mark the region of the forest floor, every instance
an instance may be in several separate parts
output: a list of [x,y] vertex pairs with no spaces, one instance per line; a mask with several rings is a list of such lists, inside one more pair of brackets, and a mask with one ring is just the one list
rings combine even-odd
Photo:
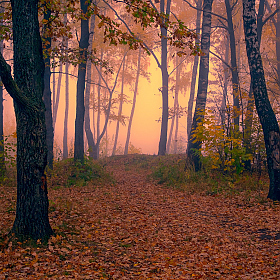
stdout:
[[0,188],[0,231],[2,238],[0,252],[0,279],[150,279],[226,279],[280,279],[280,204],[264,199],[260,202],[249,203],[242,193],[228,196],[223,194],[190,193],[183,190],[159,185],[147,177],[153,168],[136,156],[116,156],[102,161],[102,163],[114,178],[114,182],[106,185],[88,184],[84,187],[50,187],[49,193],[50,205],[50,222],[56,234],[44,245],[39,242],[20,244],[5,244],[5,236],[12,225],[15,213],[16,188],[4,186]]

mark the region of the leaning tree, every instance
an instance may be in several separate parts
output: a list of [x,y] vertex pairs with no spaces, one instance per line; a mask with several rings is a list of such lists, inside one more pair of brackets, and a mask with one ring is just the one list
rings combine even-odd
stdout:
[[279,126],[268,97],[264,73],[260,51],[258,38],[256,18],[255,1],[253,0],[243,0],[243,15],[244,31],[246,44],[246,48],[251,78],[251,83],[254,95],[256,109],[262,126],[267,157],[267,163],[270,182],[270,187],[268,197],[274,200],[280,200],[280,133]]
[[7,64],[2,55],[0,55],[0,75],[3,83],[7,91],[13,98],[17,127],[17,198],[16,217],[11,232],[18,238],[48,239],[53,232],[49,223],[48,214],[48,205],[47,186],[45,172],[47,161],[46,130],[45,117],[45,107],[43,102],[44,78],[44,72],[45,66],[42,51],[42,44],[39,30],[38,13],[38,0],[11,0],[12,12],[13,36],[14,60],[13,78],[11,74],[11,67]]

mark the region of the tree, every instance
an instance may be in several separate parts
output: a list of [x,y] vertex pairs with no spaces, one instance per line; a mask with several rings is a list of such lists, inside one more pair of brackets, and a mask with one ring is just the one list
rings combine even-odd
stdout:
[[257,28],[255,6],[255,0],[243,0],[243,16],[244,30],[246,45],[247,56],[250,70],[251,82],[254,95],[256,109],[262,126],[267,157],[267,162],[270,184],[268,198],[275,200],[280,200],[280,133],[279,126],[268,97],[264,73],[257,34]]
[[226,9],[227,15],[227,29],[229,33],[230,50],[231,50],[230,54],[231,58],[231,67],[232,77],[233,99],[233,114],[235,130],[237,133],[239,130],[239,115],[240,115],[239,111],[240,107],[239,100],[239,81],[237,64],[236,51],[235,33],[234,32],[233,20],[232,13],[235,3],[232,7],[229,0],[225,0]]
[[124,155],[126,155],[128,154],[130,139],[132,123],[135,110],[137,93],[138,93],[138,87],[140,74],[141,66],[141,47],[139,47],[138,61],[137,64],[137,71],[135,83],[134,90],[132,107],[129,119],[126,141],[124,151]]
[[51,67],[49,50],[51,49],[51,36],[49,36],[48,32],[50,29],[50,25],[51,11],[45,3],[44,10],[44,22],[47,22],[43,26],[43,31],[42,38],[44,42],[45,51],[44,64],[45,62],[44,83],[44,89],[43,98],[45,105],[46,109],[45,114],[46,126],[47,130],[46,139],[48,151],[47,161],[50,168],[54,167],[53,166],[53,146],[54,134],[53,123],[52,112],[51,93],[50,84],[51,76],[51,72],[50,67]]
[[125,75],[125,59],[126,57],[124,55],[123,64],[122,78],[121,87],[121,91],[119,97],[119,108],[118,112],[117,121],[115,137],[114,143],[112,151],[112,156],[114,156],[116,152],[118,139],[119,132],[119,128],[122,115],[122,109],[124,101],[124,93]]
[[11,75],[11,70],[1,54],[0,56],[0,75],[6,89],[13,99],[16,117],[17,129],[17,198],[16,217],[11,231],[16,237],[38,239],[47,239],[53,232],[49,223],[48,214],[48,206],[47,185],[46,178],[44,173],[47,162],[46,127],[45,122],[45,107],[42,99],[44,88],[44,71],[45,67],[43,58],[41,37],[40,37],[38,17],[38,0],[12,0],[13,45],[14,51],[14,80]]
[[[93,135],[90,127],[90,123],[89,106],[90,100],[91,80],[91,71],[92,73],[91,67],[92,63],[89,59],[87,62],[86,70],[87,80],[85,92],[85,131],[88,143],[89,149],[89,155],[92,159],[93,157],[93,146],[94,144],[93,139]],[[88,51],[91,52],[92,50],[92,46],[94,33],[95,25],[95,15],[92,15],[91,18],[90,30],[89,39],[89,44]]]
[[195,112],[193,118],[191,130],[188,140],[187,153],[189,159],[194,163],[195,169],[197,172],[200,168],[200,161],[199,156],[197,153],[201,146],[201,142],[196,140],[194,136],[194,132],[197,128],[198,124],[203,121],[204,117],[206,103],[208,83],[209,63],[210,36],[211,28],[211,13],[213,0],[205,0],[203,4],[203,15],[202,26],[201,45],[201,49],[204,54],[200,59],[199,79],[197,96]]
[[79,44],[80,52],[80,58],[81,60],[78,67],[77,95],[76,104],[76,110],[75,131],[74,154],[74,159],[83,162],[84,160],[84,117],[85,113],[84,96],[85,85],[86,71],[87,51],[89,44],[89,20],[86,15],[88,11],[89,2],[85,0],[81,0],[80,3],[81,9],[86,18],[81,18],[81,36]]
[[[192,120],[193,104],[195,92],[195,87],[197,79],[197,73],[199,58],[200,57],[196,55],[195,57],[194,55],[194,61],[192,71],[192,76],[190,94],[188,103],[187,120],[187,136],[189,136],[191,130]],[[200,33],[201,17],[201,12],[202,0],[198,0],[197,2],[197,6],[196,25],[196,33],[198,34]],[[198,36],[195,40],[195,44],[199,44],[199,40]]]
[[[5,162],[4,145],[4,139],[3,120],[3,87],[1,79],[0,81],[1,82],[0,89],[0,177],[3,177],[5,174]],[[0,43],[0,51],[3,56],[3,40],[1,40]],[[0,12],[2,12],[3,8],[0,8]]]

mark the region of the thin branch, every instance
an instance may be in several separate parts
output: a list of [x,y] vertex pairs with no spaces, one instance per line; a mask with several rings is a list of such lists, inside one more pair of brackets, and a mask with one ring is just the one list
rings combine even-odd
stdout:
[[168,75],[169,78],[173,72],[185,61],[188,57],[186,57],[172,70]]
[[96,142],[96,144],[100,143],[101,140],[105,133],[109,119],[110,112],[111,108],[112,98],[113,93],[117,84],[118,77],[121,69],[121,67],[128,52],[129,51],[127,51],[124,56],[122,61],[120,65],[116,76],[114,85],[111,91],[108,85],[108,84],[104,78],[102,74],[96,65],[95,66],[96,70],[97,70],[99,75],[105,84],[107,89],[108,90],[110,94],[108,107],[106,117],[105,122],[102,133],[99,136]]
[[209,54],[210,53],[216,57],[220,60],[228,67],[231,69],[233,69],[231,67],[224,59],[213,52],[209,50]]
[[[52,71],[51,74],[55,73],[56,74],[60,74],[67,75],[77,78],[79,77],[73,74],[59,71]],[[101,85],[98,83],[96,83],[91,80],[86,79],[85,81],[90,84],[92,84],[97,85],[101,87],[106,88],[106,86]]]
[[[115,14],[120,21],[124,24],[131,35],[137,40],[139,40],[140,39],[136,36],[135,35],[124,20],[121,18],[117,12],[107,1],[103,0],[108,6]],[[142,42],[145,47],[152,55],[156,61],[157,64],[160,69],[161,67],[161,65],[157,57],[151,48],[150,49],[144,41],[142,41]]]
[[280,10],[280,7],[276,8],[276,10],[270,14],[265,18],[265,21],[264,19],[262,25],[266,25],[265,24],[269,19],[273,18],[276,13]]
[[149,1],[149,2],[156,12],[159,14],[159,13],[156,7],[152,1],[150,0]]
[[[202,11],[203,13],[203,9],[200,9],[194,6],[186,0],[182,0],[185,2],[192,8],[196,10]],[[211,12],[210,13],[211,15],[216,16],[226,21],[228,20],[224,17],[215,13]]]
[[[267,0],[265,0],[265,4],[267,9],[269,12],[269,13],[273,13],[272,12],[271,8]],[[271,20],[272,20],[275,27],[276,27],[276,21],[274,17],[272,17]]]

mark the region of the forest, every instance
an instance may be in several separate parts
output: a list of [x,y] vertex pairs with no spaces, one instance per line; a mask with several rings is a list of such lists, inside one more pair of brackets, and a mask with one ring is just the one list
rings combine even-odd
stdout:
[[280,187],[280,133],[278,121],[280,74],[280,8],[278,0],[215,0],[110,0],[12,0],[0,2],[0,198],[0,279],[266,279],[279,279],[280,237],[279,215]]

